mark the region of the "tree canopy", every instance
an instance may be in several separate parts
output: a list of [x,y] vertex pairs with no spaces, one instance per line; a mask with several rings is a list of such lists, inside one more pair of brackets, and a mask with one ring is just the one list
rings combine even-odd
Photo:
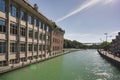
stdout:
[[110,43],[105,41],[101,44],[101,48],[105,50],[110,50]]
[[72,41],[67,39],[64,39],[64,48],[70,48],[83,49],[96,49],[100,48],[100,45],[92,44],[94,45],[85,45],[82,43],[75,40]]

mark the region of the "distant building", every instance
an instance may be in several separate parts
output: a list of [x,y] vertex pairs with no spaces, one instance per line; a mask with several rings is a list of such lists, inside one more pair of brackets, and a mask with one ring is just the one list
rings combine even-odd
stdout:
[[100,45],[102,43],[82,43],[85,45],[91,46],[92,45]]
[[56,56],[54,55],[59,54],[63,51],[64,35],[65,31],[60,28],[54,23],[48,19],[42,14],[38,11],[38,9],[37,5],[35,5],[33,6],[28,3],[28,0],[0,0],[0,66],[5,66],[22,62],[24,63],[25,62],[28,60],[32,61],[33,60],[42,59],[47,58],[51,56]]

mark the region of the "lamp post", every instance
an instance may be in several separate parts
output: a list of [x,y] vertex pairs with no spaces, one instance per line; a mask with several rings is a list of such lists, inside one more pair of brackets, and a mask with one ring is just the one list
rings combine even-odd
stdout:
[[108,33],[104,33],[104,34],[106,37],[106,43],[107,41]]

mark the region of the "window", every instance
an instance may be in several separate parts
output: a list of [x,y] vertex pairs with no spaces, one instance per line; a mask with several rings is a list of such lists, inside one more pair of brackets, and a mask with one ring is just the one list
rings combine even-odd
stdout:
[[0,20],[0,32],[6,32],[6,28],[5,21]]
[[33,38],[33,31],[31,30],[29,30],[29,38]]
[[45,49],[50,50],[50,46],[49,45],[45,47],[47,48]]
[[38,19],[34,19],[34,25],[39,27],[39,20]]
[[49,31],[49,27],[47,25],[46,29],[47,27],[46,31],[48,32]]
[[43,45],[43,50],[45,50],[45,45]]
[[23,11],[21,11],[21,15],[20,16],[21,20],[27,21],[26,20],[26,16],[27,16],[25,12]]
[[20,44],[20,50],[21,52],[25,52],[25,44]]
[[17,52],[17,48],[16,50],[17,47],[17,44],[15,43],[10,43],[10,52]]
[[17,12],[18,12],[16,7],[13,5],[11,5],[11,15],[15,17],[17,17]]
[[37,44],[35,44],[34,47],[34,51],[37,51]]
[[29,24],[33,24],[34,22],[33,23],[34,20],[32,16],[28,16],[28,20]]
[[46,36],[47,41],[49,38],[49,36]]
[[46,35],[44,33],[43,38],[43,40],[46,40]]
[[42,49],[42,45],[39,45],[39,51],[43,50]]
[[6,53],[6,42],[0,42],[0,53]]
[[39,22],[39,28],[41,28],[41,22]]
[[34,24],[36,27],[37,24],[37,20],[35,18],[34,20]]
[[44,23],[43,26],[43,30],[46,30],[46,27]]
[[29,51],[33,52],[32,51],[32,44],[29,44],[28,47],[29,47]]
[[0,10],[4,12],[5,12],[5,8],[6,4],[5,6],[5,0],[0,0]]
[[25,37],[25,29],[26,28],[22,27],[21,26],[20,31],[21,36]]
[[35,32],[35,39],[39,38],[38,37],[38,32]]
[[17,33],[17,25],[15,24],[10,24],[10,34],[16,35]]
[[43,23],[41,23],[41,29],[43,29]]
[[37,18],[36,22],[36,26],[39,26],[39,20]]
[[40,40],[42,40],[42,32],[40,35]]

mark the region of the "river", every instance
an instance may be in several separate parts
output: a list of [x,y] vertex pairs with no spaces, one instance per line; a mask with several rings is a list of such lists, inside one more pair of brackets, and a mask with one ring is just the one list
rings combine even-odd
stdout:
[[33,64],[29,66],[23,68],[10,72],[0,75],[0,80],[120,80],[120,70],[101,57],[96,50],[82,50],[80,51],[79,51],[71,53],[54,58],[43,62],[41,62],[37,64]]

